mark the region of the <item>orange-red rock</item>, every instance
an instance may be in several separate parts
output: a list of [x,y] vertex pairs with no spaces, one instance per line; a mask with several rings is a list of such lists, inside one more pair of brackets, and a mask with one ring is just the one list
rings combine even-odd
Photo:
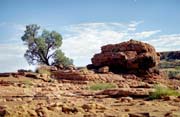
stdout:
[[93,58],[92,59],[92,63],[95,69],[96,68],[100,68],[105,66],[109,66],[111,72],[112,71],[117,71],[134,73],[141,71],[147,71],[152,68],[156,66],[160,61],[160,57],[158,53],[156,53],[155,48],[149,44],[142,42],[133,40],[129,40],[131,41],[124,42],[117,44],[112,44],[106,45],[101,47],[101,53],[95,54]]
[[150,92],[151,92],[155,91],[152,89],[138,88],[120,88],[116,89],[108,89],[98,92],[97,95],[108,95],[113,97],[117,97],[120,96],[118,97],[125,96],[138,97],[142,97],[149,96]]

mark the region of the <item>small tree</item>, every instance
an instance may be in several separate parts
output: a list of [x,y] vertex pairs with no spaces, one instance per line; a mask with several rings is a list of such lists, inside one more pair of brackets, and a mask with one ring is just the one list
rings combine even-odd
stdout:
[[62,37],[58,32],[54,31],[48,32],[50,31],[44,30],[43,30],[41,35],[38,35],[38,30],[39,32],[40,27],[35,24],[30,24],[32,25],[27,25],[26,28],[24,35],[21,38],[22,40],[28,48],[26,51],[26,53],[24,55],[29,64],[44,64],[48,65],[57,64],[61,64],[65,66],[73,64],[73,61],[64,55],[64,54],[59,48],[62,44]]

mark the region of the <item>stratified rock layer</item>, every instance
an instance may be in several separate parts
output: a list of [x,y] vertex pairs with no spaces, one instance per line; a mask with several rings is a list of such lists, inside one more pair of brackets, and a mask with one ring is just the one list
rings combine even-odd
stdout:
[[149,69],[154,67],[159,63],[160,59],[160,57],[158,53],[156,53],[155,48],[149,44],[138,41],[133,40],[129,40],[131,41],[124,42],[117,44],[112,44],[106,45],[101,47],[101,53],[95,54],[93,58],[92,59],[92,63],[95,69],[96,68],[100,68],[104,66],[109,66],[111,72],[112,71],[130,72],[145,71],[149,71]]
[[53,73],[53,77],[57,79],[61,80],[65,79],[64,80],[81,81],[102,81],[106,82],[117,81],[121,81],[125,79],[120,75],[114,74],[101,74],[93,73],[93,72],[89,70],[85,70],[81,69],[83,70],[76,70],[70,71],[72,70],[61,71],[63,70],[55,71]]

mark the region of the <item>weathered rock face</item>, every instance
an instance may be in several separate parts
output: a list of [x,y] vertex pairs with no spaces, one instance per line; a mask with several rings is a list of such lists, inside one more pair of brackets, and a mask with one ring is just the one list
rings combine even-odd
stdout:
[[106,45],[101,47],[101,53],[95,54],[93,58],[92,59],[92,63],[95,69],[96,68],[100,68],[105,66],[109,66],[110,70],[111,71],[120,72],[118,71],[124,72],[128,72],[147,71],[151,68],[155,67],[160,61],[160,55],[157,53],[156,52],[154,47],[146,43],[140,42],[141,41],[129,40],[131,41],[123,42],[118,44],[114,44]]
[[113,97],[124,96],[139,97],[144,97],[149,96],[149,93],[155,91],[153,89],[149,89],[139,88],[121,88],[117,89],[109,89],[102,91],[98,92],[97,95],[108,95]]
[[125,79],[120,75],[114,74],[106,74],[108,73],[104,74],[106,73],[102,74],[97,74],[92,71],[84,69],[80,69],[82,70],[72,70],[74,71],[68,70],[64,70],[66,71],[60,70],[58,71],[54,71],[52,77],[53,77],[59,80],[65,80],[80,81],[99,81],[97,80],[106,82],[117,81],[121,81]]

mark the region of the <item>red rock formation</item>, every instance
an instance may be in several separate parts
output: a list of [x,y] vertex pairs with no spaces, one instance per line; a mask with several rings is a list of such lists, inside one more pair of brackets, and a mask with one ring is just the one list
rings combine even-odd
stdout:
[[151,68],[155,67],[160,61],[160,55],[157,53],[156,52],[154,47],[149,44],[138,41],[133,40],[129,40],[131,41],[124,42],[117,44],[112,44],[106,45],[101,47],[101,53],[95,54],[93,58],[92,59],[92,63],[95,69],[96,68],[100,68],[104,66],[109,66],[110,70],[111,71],[131,72],[147,71]]
[[125,79],[120,75],[114,74],[106,74],[108,73],[104,74],[106,73],[102,74],[98,74],[93,72],[89,70],[85,70],[81,69],[82,70],[73,70],[75,71],[67,70],[62,70],[54,71],[52,77],[53,77],[59,80],[65,80],[80,81],[99,81],[97,80],[106,82],[117,81],[121,81]]

